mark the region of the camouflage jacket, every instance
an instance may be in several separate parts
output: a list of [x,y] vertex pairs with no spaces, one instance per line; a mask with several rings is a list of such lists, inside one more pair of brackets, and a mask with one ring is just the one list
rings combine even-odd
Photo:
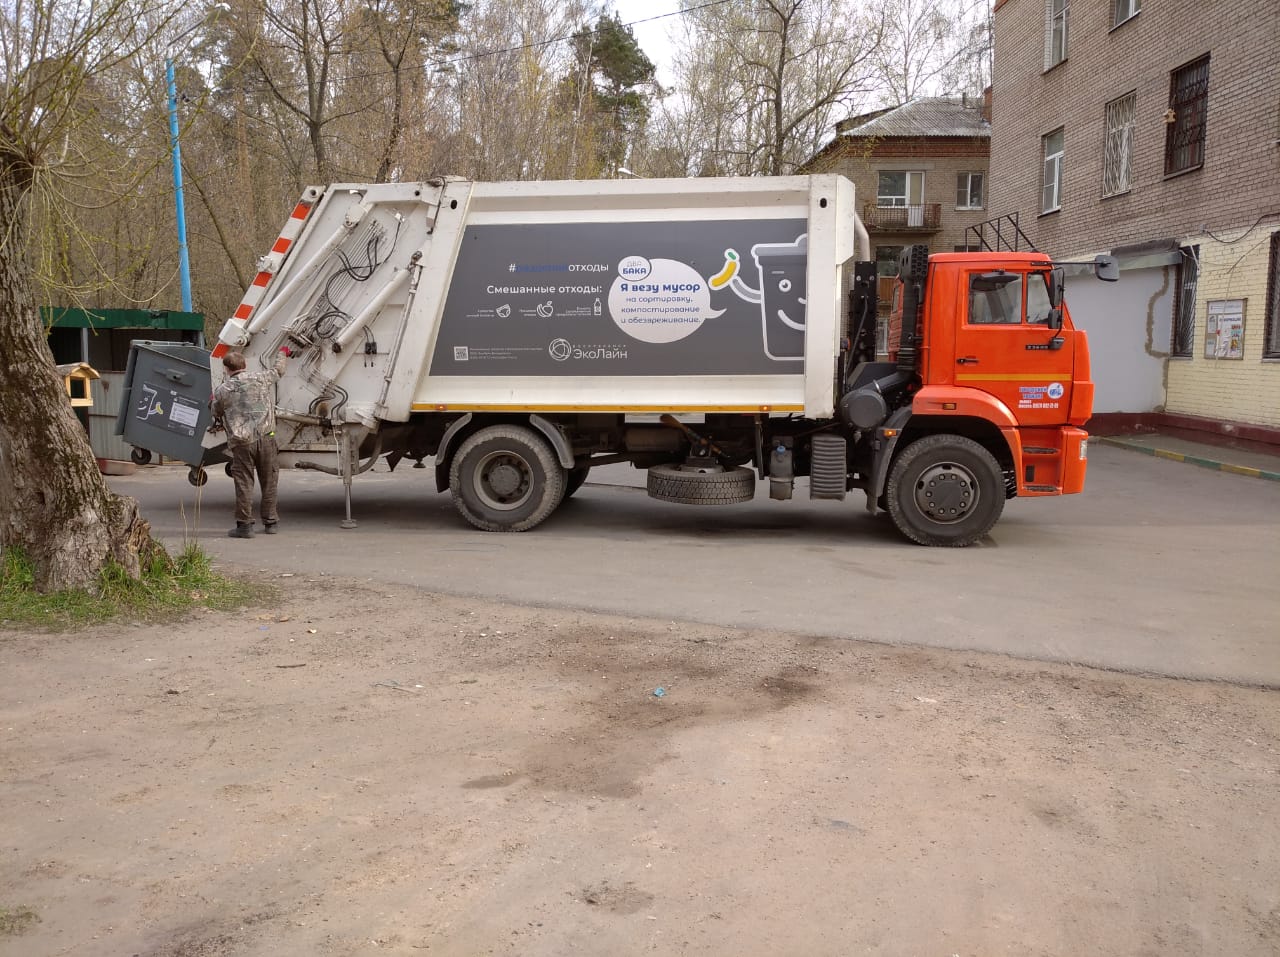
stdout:
[[266,436],[275,434],[275,386],[285,370],[287,358],[284,353],[278,353],[273,369],[257,372],[240,371],[225,380],[214,390],[211,407],[215,422],[220,421],[226,429],[228,446],[232,447],[251,444]]

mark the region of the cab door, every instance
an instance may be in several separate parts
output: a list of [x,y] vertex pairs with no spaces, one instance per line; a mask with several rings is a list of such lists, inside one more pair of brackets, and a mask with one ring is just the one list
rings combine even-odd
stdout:
[[998,398],[1012,411],[1022,426],[1057,425],[1066,422],[1070,408],[1074,363],[1074,337],[1068,330],[1052,328],[1047,273],[976,268],[966,275],[967,296],[955,339],[955,385],[979,389]]

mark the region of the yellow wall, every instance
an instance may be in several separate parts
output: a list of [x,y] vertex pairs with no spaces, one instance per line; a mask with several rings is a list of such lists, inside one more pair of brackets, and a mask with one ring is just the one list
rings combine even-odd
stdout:
[[[1200,268],[1195,317],[1195,344],[1191,358],[1169,358],[1166,408],[1169,412],[1280,428],[1280,360],[1262,360],[1270,241],[1276,226],[1257,227],[1234,243],[1217,241],[1205,235],[1186,238],[1183,245],[1200,245]],[[1204,359],[1209,300],[1245,299],[1243,359]],[[1234,239],[1245,231],[1241,229],[1215,233],[1225,240]]]

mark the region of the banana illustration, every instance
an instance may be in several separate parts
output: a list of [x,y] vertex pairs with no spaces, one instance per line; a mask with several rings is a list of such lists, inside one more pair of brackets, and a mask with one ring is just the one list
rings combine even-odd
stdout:
[[710,287],[714,290],[718,290],[729,284],[736,276],[739,266],[739,257],[736,251],[728,248],[725,252],[725,265],[719,273],[708,280]]

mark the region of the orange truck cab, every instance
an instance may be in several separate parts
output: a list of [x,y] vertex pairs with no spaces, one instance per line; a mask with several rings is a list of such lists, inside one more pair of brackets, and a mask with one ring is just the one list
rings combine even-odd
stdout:
[[[1007,497],[1075,494],[1083,490],[1087,467],[1087,433],[1081,428],[1091,415],[1094,394],[1086,333],[1074,328],[1063,295],[1063,268],[1041,253],[951,253],[929,256],[924,246],[904,250],[890,318],[890,362],[867,363],[840,406],[847,421],[876,431],[867,456],[869,508],[885,507],[905,535],[924,544],[970,544],[993,526]],[[1099,279],[1115,280],[1115,263],[1107,256],[1093,262]],[[1004,494],[991,494],[992,469],[998,469]]]

